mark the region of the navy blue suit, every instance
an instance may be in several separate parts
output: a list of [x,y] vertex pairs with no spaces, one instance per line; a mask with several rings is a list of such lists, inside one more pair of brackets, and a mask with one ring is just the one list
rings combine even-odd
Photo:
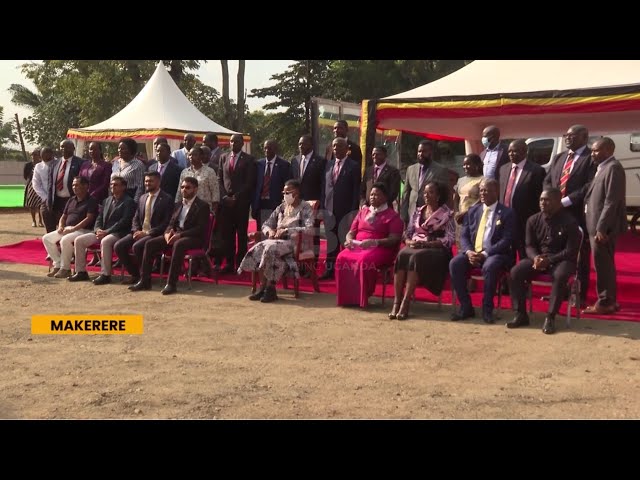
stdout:
[[292,178],[291,164],[287,161],[276,155],[272,165],[270,184],[268,194],[268,198],[261,199],[267,161],[265,157],[257,161],[256,186],[251,207],[251,212],[252,216],[257,222],[257,227],[260,231],[263,222],[267,220],[275,208],[283,202],[283,191],[286,181]]
[[[512,247],[516,229],[516,219],[515,212],[502,204],[498,203],[493,214],[489,249],[485,250],[487,257],[482,265],[482,272],[484,279],[483,316],[489,316],[493,311],[494,305],[493,300],[499,272],[510,268],[513,261],[513,252]],[[464,218],[460,239],[461,249],[457,256],[452,259],[449,266],[452,285],[460,301],[462,313],[469,313],[472,309],[471,299],[467,287],[468,274],[473,267],[466,256],[467,250],[475,251],[475,242],[484,208],[484,204],[478,203],[470,208]]]

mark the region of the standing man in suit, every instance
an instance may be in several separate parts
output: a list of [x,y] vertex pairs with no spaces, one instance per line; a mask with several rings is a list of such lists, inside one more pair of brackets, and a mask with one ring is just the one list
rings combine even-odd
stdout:
[[385,146],[380,145],[373,148],[372,155],[373,161],[373,165],[366,168],[360,190],[360,202],[361,206],[367,204],[368,206],[370,192],[374,183],[379,182],[385,184],[388,194],[388,206],[392,208],[394,203],[398,198],[400,190],[401,178],[399,170],[395,167],[387,163],[387,150]]
[[205,243],[210,211],[208,203],[196,197],[198,186],[198,180],[192,177],[187,177],[181,182],[182,202],[175,204],[172,216],[163,236],[158,236],[147,241],[144,248],[142,264],[142,276],[139,282],[128,287],[130,291],[151,290],[151,265],[153,257],[160,254],[168,246],[172,247],[171,260],[167,283],[161,292],[164,296],[178,292],[176,284],[184,262],[184,257],[187,249],[206,248]]
[[73,195],[72,183],[75,177],[79,176],[81,166],[84,161],[83,159],[74,155],[75,147],[73,141],[66,139],[60,143],[60,148],[63,156],[56,160],[50,171],[51,175],[49,182],[49,199],[48,203],[51,207],[52,214],[56,225],[62,216],[66,203]]
[[451,315],[451,320],[458,321],[475,316],[467,286],[467,278],[471,268],[481,268],[484,279],[484,291],[482,313],[483,322],[491,324],[495,323],[493,298],[495,293],[499,272],[509,269],[513,262],[512,245],[516,222],[515,212],[498,202],[499,185],[496,179],[483,179],[480,185],[480,202],[471,207],[464,217],[460,239],[461,249],[457,256],[452,259],[449,266],[452,285],[460,301],[460,311]]
[[417,155],[417,163],[408,167],[406,173],[405,187],[400,208],[400,214],[406,226],[416,209],[424,205],[424,187],[431,181],[446,185],[449,185],[449,174],[448,169],[432,160],[433,149],[434,145],[431,140],[422,140],[418,146]]
[[291,164],[277,155],[278,144],[275,140],[269,139],[264,142],[264,151],[265,157],[257,161],[257,175],[256,186],[253,201],[251,207],[251,211],[252,217],[257,221],[257,231],[261,231],[262,225],[270,216],[274,209],[282,203],[284,185],[287,180],[291,179]]
[[[558,188],[562,194],[562,205],[576,220],[586,233],[586,222],[584,210],[584,198],[592,180],[595,174],[596,167],[591,158],[591,150],[587,145],[589,135],[588,130],[584,125],[572,125],[564,136],[567,150],[557,155],[552,162],[543,184],[545,189],[553,187]],[[583,241],[580,262],[578,268],[581,285],[581,304],[585,305],[589,286],[590,268],[590,241]]]
[[176,160],[181,169],[187,168],[189,165],[189,159],[188,155],[190,151],[196,144],[196,139],[194,135],[190,133],[184,135],[184,147],[180,149],[173,151],[172,155]]
[[[220,216],[226,265],[220,273],[234,273],[247,252],[249,211],[256,184],[256,162],[254,157],[242,151],[244,141],[241,134],[233,134],[230,139],[231,151],[222,155],[220,159],[219,174],[221,207]],[[236,233],[237,235],[237,251],[236,248]]]
[[[120,260],[131,277],[127,280],[123,280],[122,284],[134,284],[140,281],[141,270],[144,248],[146,242],[163,234],[168,226],[173,209],[174,203],[173,198],[160,189],[161,180],[159,172],[152,171],[145,174],[145,188],[146,192],[139,200],[133,219],[130,233],[116,242],[114,249]],[[129,253],[131,249],[133,253],[133,259]]]
[[211,132],[207,132],[203,137],[203,144],[208,147],[209,147],[211,151],[208,159],[204,159],[203,163],[207,165],[211,168],[218,174],[219,164],[220,157],[222,153],[222,149],[218,146],[218,138],[216,134]]
[[481,141],[485,149],[480,154],[483,164],[483,176],[486,178],[494,178],[500,181],[500,170],[503,165],[509,163],[509,159],[507,149],[500,145],[500,131],[498,127],[492,125],[487,127],[483,130]]
[[[325,177],[325,173],[327,160],[319,155],[314,155],[312,136],[307,134],[300,137],[298,144],[299,151],[300,153],[291,160],[291,164],[292,178],[300,181],[300,193],[301,199],[307,201],[312,200],[321,201],[322,195],[322,187]],[[315,259],[318,259],[320,247],[320,238],[319,234],[320,220],[317,216],[314,220],[314,234],[313,238]]]
[[[334,138],[343,138],[347,141],[348,147],[347,155],[357,163],[358,171],[361,176],[362,174],[362,152],[359,145],[348,138],[348,122],[342,119],[336,121],[333,128]],[[335,160],[335,158],[332,146],[327,148],[327,154],[326,156],[327,160]]]
[[586,223],[597,275],[596,284],[598,299],[596,303],[586,308],[584,313],[603,314],[611,314],[618,310],[616,285],[615,248],[618,236],[627,231],[626,206],[625,202],[626,194],[626,177],[624,169],[618,160],[614,156],[615,144],[611,138],[605,137],[596,141],[592,147],[592,156],[597,166],[597,170],[585,197],[585,205]]
[[330,160],[327,165],[323,185],[322,201],[323,217],[327,239],[327,268],[320,280],[333,279],[335,262],[339,247],[344,243],[352,221],[359,208],[359,193],[361,176],[356,162],[348,157],[348,145],[346,139],[337,136],[332,142],[335,159]]
[[183,169],[179,167],[177,162],[172,161],[170,154],[170,146],[166,143],[159,143],[156,147],[156,157],[157,161],[151,164],[148,169],[149,172],[156,172],[161,176],[160,189],[173,198],[175,198],[180,182],[180,176]]
[[111,283],[113,249],[116,242],[130,231],[135,208],[135,202],[130,196],[126,195],[127,182],[124,178],[116,176],[112,178],[110,186],[112,194],[104,200],[102,210],[96,219],[94,232],[84,234],[75,239],[74,248],[76,273],[68,279],[73,282],[90,280],[86,268],[86,261],[87,249],[95,243],[99,243],[101,252],[101,274],[92,281],[96,285],[101,285]]
[[499,179],[500,185],[500,202],[506,206],[514,209],[517,217],[516,232],[514,243],[520,259],[526,258],[525,245],[525,231],[528,218],[539,211],[539,200],[545,175],[545,169],[527,159],[527,146],[524,139],[519,139],[510,143],[508,151],[510,162],[501,166]]
[[536,272],[548,273],[553,277],[551,295],[549,301],[548,310],[543,327],[543,333],[550,334],[555,333],[555,318],[564,298],[569,277],[575,273],[577,267],[576,260],[579,248],[579,233],[577,220],[562,207],[560,190],[553,187],[542,192],[539,201],[541,211],[531,216],[526,223],[526,258],[522,258],[510,271],[513,310],[517,313],[514,319],[506,324],[507,328],[516,328],[529,325],[529,318],[526,311],[526,303],[527,283]]

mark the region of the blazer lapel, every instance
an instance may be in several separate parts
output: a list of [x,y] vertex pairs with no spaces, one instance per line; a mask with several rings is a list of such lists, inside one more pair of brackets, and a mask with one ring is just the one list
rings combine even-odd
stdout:
[[515,186],[515,190],[516,189],[525,182],[530,174],[530,167],[528,162],[526,162],[523,168],[523,170]]

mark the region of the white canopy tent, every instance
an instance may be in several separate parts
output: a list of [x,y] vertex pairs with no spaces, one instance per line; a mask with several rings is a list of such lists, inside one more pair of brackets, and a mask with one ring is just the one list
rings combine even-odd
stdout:
[[[131,137],[146,144],[148,159],[156,155],[152,151],[152,140],[159,135],[167,138],[172,149],[177,149],[186,133],[192,133],[200,140],[205,133],[212,132],[218,135],[219,145],[228,145],[230,136],[237,133],[219,125],[200,112],[187,98],[172,79],[162,62],[159,63],[154,73],[140,92],[128,105],[109,119],[89,127],[70,129],[66,137],[77,140],[76,147],[79,152],[83,151],[85,141],[117,141],[123,137]],[[249,148],[251,137],[244,134],[245,149]]]

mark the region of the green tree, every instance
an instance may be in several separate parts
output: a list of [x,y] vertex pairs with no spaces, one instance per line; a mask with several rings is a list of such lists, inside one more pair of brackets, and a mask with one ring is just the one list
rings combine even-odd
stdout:
[[10,122],[5,123],[3,118],[4,114],[2,105],[0,108],[0,151],[5,152],[7,143],[16,143],[17,139],[13,129],[13,124]]

